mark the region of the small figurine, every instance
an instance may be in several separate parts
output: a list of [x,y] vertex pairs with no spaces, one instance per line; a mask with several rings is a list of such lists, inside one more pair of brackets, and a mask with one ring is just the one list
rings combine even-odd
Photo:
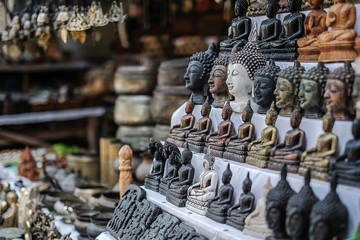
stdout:
[[16,228],[18,225],[18,202],[17,204],[18,199],[17,195],[15,192],[11,191],[6,194],[6,200],[9,206],[6,211],[1,217],[3,220],[4,221],[2,225],[3,228]]
[[248,172],[246,177],[243,182],[242,188],[243,192],[240,196],[239,199],[239,203],[233,206],[228,210],[228,214],[227,218],[226,223],[227,224],[236,228],[242,231],[244,229],[245,223],[246,218],[253,212],[254,208],[255,197],[253,193],[251,193],[252,182],[249,176],[249,172]]
[[120,7],[118,6],[117,5],[116,1],[113,1],[111,6],[109,10],[108,18],[110,22],[117,22],[124,23],[124,22],[127,18],[127,14],[124,13],[123,4],[124,3],[120,2]]
[[21,156],[21,161],[18,165],[18,171],[20,176],[23,176],[28,178],[29,180],[34,181],[39,181],[40,179],[41,168],[37,168],[35,160],[31,153],[31,151],[29,147],[27,145]]
[[304,175],[309,167],[312,171],[312,177],[323,180],[325,180],[328,178],[329,166],[331,160],[335,157],[337,153],[338,143],[338,137],[331,132],[334,124],[335,120],[332,114],[331,107],[323,117],[323,126],[324,134],[320,135],[317,141],[315,148],[311,148],[307,150],[303,153],[301,157],[301,161],[299,170],[299,174]]
[[276,100],[276,107],[280,109],[280,116],[285,116],[290,117],[293,110],[297,104],[297,97],[300,83],[301,79],[301,76],[305,70],[303,66],[301,66],[299,62],[295,60],[294,65],[286,68],[280,71],[276,86],[274,93]]
[[301,114],[296,108],[292,113],[291,117],[290,122],[292,129],[286,132],[284,142],[273,147],[268,168],[275,170],[280,170],[284,164],[287,164],[288,172],[297,173],[299,167],[301,156],[306,147],[306,143],[305,132],[299,128],[302,118]]
[[322,117],[324,110],[324,106],[325,104],[323,96],[325,90],[326,80],[329,73],[329,69],[325,66],[323,62],[319,62],[318,65],[303,73],[302,76],[299,89],[299,96],[300,106],[304,111],[304,116],[307,118],[312,118],[316,119]]
[[274,61],[270,59],[269,64],[259,69],[255,72],[254,83],[254,100],[257,105],[259,105],[259,110],[258,108],[257,113],[262,114],[266,114],[267,110],[269,109],[272,102],[275,101],[275,96],[273,95],[276,85],[278,75],[280,71],[280,67],[276,66]]
[[319,201],[319,200],[315,195],[310,185],[311,175],[309,168],[305,176],[305,185],[301,188],[300,192],[292,196],[289,200],[286,209],[286,231],[289,236],[292,240],[302,239],[303,240],[308,240],[308,236],[309,228],[308,230],[310,219],[310,215],[312,208],[315,203]]
[[354,79],[354,71],[352,67],[350,62],[345,62],[343,67],[338,68],[329,74],[327,78],[324,96],[327,107],[331,106],[335,120],[343,120],[341,121],[351,120],[353,116],[353,103],[352,94]]
[[238,127],[238,134],[230,137],[225,142],[226,146],[225,151],[223,155],[224,158],[232,160],[241,162],[245,162],[247,154],[248,148],[249,143],[253,141],[255,136],[255,126],[251,122],[252,117],[253,115],[253,111],[250,104],[250,99],[247,105],[243,110],[242,119],[243,123]]
[[[355,66],[356,72],[355,79],[353,85],[352,96],[354,104],[354,107],[356,111],[356,118],[360,118],[360,57],[356,59]],[[360,37],[359,38],[360,40]]]
[[213,198],[208,200],[208,206],[209,208],[207,209],[206,216],[212,219],[217,222],[221,223],[225,223],[226,221],[228,209],[231,207],[232,198],[234,190],[233,186],[230,184],[232,176],[232,173],[230,169],[230,165],[229,162],[226,169],[223,173],[222,178],[223,185],[220,188],[217,196]]
[[220,56],[214,61],[214,65],[212,71],[211,70],[209,81],[208,81],[210,89],[210,93],[214,94],[214,100],[212,104],[213,107],[218,108],[222,108],[229,97],[229,94],[228,89],[226,84],[227,76],[227,69],[229,58],[226,54],[225,56]]
[[93,27],[97,27],[106,26],[109,22],[109,20],[106,13],[104,16],[103,10],[101,4],[101,3],[99,0],[96,4],[96,1],[92,1],[91,5],[88,11],[87,16],[88,23]]
[[146,175],[144,184],[145,188],[158,192],[159,190],[160,179],[163,177],[165,166],[165,160],[166,160],[163,156],[163,146],[160,141],[152,138],[150,139],[149,148],[149,153],[153,155],[154,157],[151,172]]
[[216,59],[216,47],[214,43],[212,43],[206,52],[199,52],[192,55],[185,74],[184,77],[186,83],[185,86],[188,90],[192,91],[193,100],[196,105],[202,105],[205,101],[206,97],[209,96],[209,92],[208,78],[209,80],[211,70],[214,64],[214,60]]
[[66,26],[66,30],[70,31],[72,36],[72,38],[75,42],[79,39],[83,45],[86,39],[86,33],[85,31],[91,28],[91,25],[89,25],[82,14],[80,13],[79,8],[78,6],[74,6],[74,11],[68,22]]
[[261,134],[261,138],[253,141],[248,145],[248,155],[246,158],[246,163],[257,166],[263,168],[267,168],[270,155],[272,149],[278,141],[278,131],[275,125],[277,118],[278,114],[273,102],[270,108],[267,112],[265,122],[268,126],[262,130]]
[[191,165],[192,156],[192,152],[188,149],[184,149],[181,156],[181,166],[178,171],[178,177],[171,179],[168,183],[168,191],[166,195],[166,199],[170,202],[178,207],[184,207],[187,199],[187,191],[190,186],[193,182],[195,172],[195,168]]
[[129,145],[126,145],[122,146],[119,152],[119,172],[120,170],[119,178],[120,194],[120,198],[122,198],[122,195],[127,187],[131,184],[132,184],[133,179],[132,174],[132,160],[133,152]]
[[199,178],[199,182],[194,184],[188,188],[187,197],[186,208],[195,212],[201,215],[205,215],[207,211],[208,207],[208,201],[216,196],[216,192],[218,181],[218,176],[217,172],[213,168],[213,166],[216,158],[208,153],[205,156],[203,161],[204,171],[200,174]]
[[246,235],[251,235],[251,236],[263,239],[267,236],[268,236],[273,232],[267,227],[266,218],[266,199],[269,192],[273,187],[272,186],[270,181],[270,177],[268,177],[266,184],[264,184],[262,192],[262,198],[260,198],[257,202],[255,210],[246,217],[245,222],[245,226],[243,232]]
[[230,105],[228,100],[222,110],[222,115],[223,121],[218,124],[218,128],[217,132],[213,132],[209,134],[206,138],[206,141],[207,151],[210,151],[210,145],[211,147],[211,153],[216,156],[221,158],[223,157],[223,153],[225,149],[225,143],[227,139],[228,139],[235,134],[234,125],[232,121],[230,120],[232,113],[232,109]]
[[276,18],[277,13],[280,7],[279,2],[278,0],[269,0],[266,5],[266,15],[268,19],[263,20],[260,25],[260,34],[258,39],[259,41],[259,47],[262,49],[266,49],[270,48],[270,42],[274,41],[278,39],[281,33],[281,29],[282,27],[281,22],[280,20]]
[[344,239],[346,236],[348,221],[348,211],[346,207],[340,200],[338,195],[336,192],[337,184],[337,180],[336,176],[334,176],[331,183],[331,190],[323,200],[316,203],[313,207],[310,216],[309,240],[317,240],[340,239]]
[[287,168],[285,163],[281,171],[281,179],[276,186],[276,187],[269,191],[266,202],[266,221],[269,228],[272,229],[273,233],[272,235],[267,237],[266,240],[277,240],[290,239],[287,234],[285,229],[286,213],[286,208],[289,200],[295,193],[289,184],[286,178],[287,176]]
[[66,28],[66,23],[69,21],[70,17],[70,13],[69,13],[65,4],[65,2],[62,3],[62,4],[58,6],[58,11],[55,16],[54,25],[54,29],[59,31],[60,35],[61,38],[64,43],[67,43],[67,40],[68,32]]
[[209,97],[207,97],[207,99],[203,105],[202,106],[201,112],[202,118],[197,121],[196,123],[196,127],[191,129],[186,132],[185,137],[186,137],[185,141],[186,141],[183,146],[184,148],[188,148],[193,151],[195,152],[202,153],[205,147],[206,139],[206,137],[209,133],[211,129],[212,125],[212,121],[210,117],[209,116],[211,109],[211,105],[209,101]]

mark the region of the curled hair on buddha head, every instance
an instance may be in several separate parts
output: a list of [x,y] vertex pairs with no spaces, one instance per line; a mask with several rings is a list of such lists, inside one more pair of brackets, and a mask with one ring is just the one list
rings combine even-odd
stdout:
[[211,154],[210,145],[207,150],[207,152],[204,157],[204,159],[208,161],[211,169],[213,168],[213,165],[215,161],[215,157]]
[[327,78],[330,79],[338,80],[344,83],[345,83],[346,88],[344,89],[347,89],[347,96],[350,97],[352,96],[353,85],[355,78],[355,73],[351,65],[351,62],[346,61],[344,64],[344,67],[339,67],[329,74]]
[[215,59],[214,64],[214,68],[217,65],[221,65],[225,67],[226,68],[227,68],[229,61],[229,56],[227,55],[221,55]]
[[305,69],[304,67],[300,65],[300,61],[299,63],[296,59],[294,62],[294,66],[291,66],[284,69],[279,72],[279,77],[286,79],[290,82],[292,83],[295,88],[294,92],[296,96],[298,95],[299,87],[301,80],[301,75],[304,73]]
[[302,79],[315,81],[318,85],[319,86],[320,96],[323,96],[325,89],[326,84],[327,76],[329,73],[329,69],[325,66],[323,62],[319,62],[317,66],[310,69],[302,74]]
[[216,45],[213,43],[212,42],[209,46],[208,50],[204,52],[199,52],[194,54],[190,57],[190,61],[197,61],[201,63],[203,67],[203,71],[201,76],[200,78],[201,80],[205,80],[206,78],[210,73],[214,64],[214,60],[215,60],[217,55],[216,50]]
[[270,61],[269,59],[269,64],[262,67],[257,70],[254,75],[257,76],[265,77],[270,79],[276,82],[280,71],[281,70],[279,66],[276,66],[274,61],[271,59]]

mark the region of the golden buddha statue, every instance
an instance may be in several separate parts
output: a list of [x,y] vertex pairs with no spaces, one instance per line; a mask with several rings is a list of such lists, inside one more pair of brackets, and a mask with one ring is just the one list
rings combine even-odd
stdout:
[[0,217],[4,220],[3,224],[3,228],[6,228],[17,227],[18,223],[18,209],[17,202],[18,198],[15,192],[11,191],[6,195],[6,199],[9,206],[5,213]]
[[331,132],[335,121],[330,107],[327,112],[323,117],[323,126],[324,134],[320,135],[315,148],[311,148],[304,152],[301,157],[301,161],[299,170],[299,174],[305,175],[308,168],[310,168],[312,177],[323,180],[327,180],[328,176],[330,161],[335,157],[337,153],[338,143],[338,137]]
[[248,145],[248,155],[246,158],[246,163],[257,166],[263,168],[267,168],[270,155],[272,149],[276,144],[278,140],[278,131],[275,125],[277,119],[278,113],[273,102],[270,108],[267,112],[265,122],[267,127],[262,130],[261,134],[261,138],[253,141]]

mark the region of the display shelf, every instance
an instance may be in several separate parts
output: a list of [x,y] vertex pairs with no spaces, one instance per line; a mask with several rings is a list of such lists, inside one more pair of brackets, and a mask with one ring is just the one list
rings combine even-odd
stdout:
[[87,61],[71,61],[67,62],[48,63],[36,64],[18,64],[10,65],[4,64],[0,65],[0,73],[22,72],[45,72],[66,71],[71,71],[84,70],[89,68],[94,65]]

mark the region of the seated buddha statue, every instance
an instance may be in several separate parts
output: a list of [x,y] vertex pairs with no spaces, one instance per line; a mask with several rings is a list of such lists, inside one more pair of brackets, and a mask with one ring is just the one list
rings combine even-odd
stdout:
[[163,147],[160,141],[157,140],[152,138],[151,140],[150,138],[149,149],[149,153],[153,155],[155,157],[154,158],[151,171],[146,175],[144,184],[145,188],[158,192],[159,190],[160,179],[163,177],[165,166],[165,159],[163,155]]
[[214,100],[212,104],[213,107],[218,108],[222,108],[226,102],[226,101],[229,97],[229,95],[228,88],[226,83],[227,77],[227,68],[229,59],[229,55],[221,55],[214,61],[214,65],[212,71],[211,70],[209,81],[208,81],[210,89],[209,90],[214,96]]
[[354,61],[357,55],[354,48],[355,44],[356,32],[354,28],[356,21],[356,9],[353,3],[352,3],[347,0],[335,0],[334,5],[329,8],[327,13],[326,22],[326,26],[332,30],[328,31],[325,31],[318,36],[318,45],[320,52],[319,61],[327,62],[342,61]]
[[202,215],[206,214],[208,207],[208,201],[216,196],[216,192],[218,181],[218,176],[217,172],[213,168],[213,166],[215,161],[215,157],[209,154],[206,154],[203,161],[203,165],[204,169],[202,173],[200,174],[199,178],[199,182],[194,184],[188,188],[187,197],[186,208],[195,212]]
[[278,113],[273,102],[266,115],[265,124],[266,122],[267,127],[262,130],[261,134],[261,138],[253,141],[248,145],[248,155],[246,158],[246,163],[257,166],[263,168],[267,168],[270,155],[272,149],[278,141],[278,131],[275,125],[277,119]]
[[323,126],[324,134],[320,135],[317,141],[315,148],[311,148],[307,150],[303,153],[301,157],[301,161],[299,170],[299,174],[304,175],[309,167],[311,170],[312,177],[323,180],[326,180],[328,177],[329,167],[331,160],[335,157],[337,153],[338,143],[338,137],[331,132],[335,121],[330,108],[327,113],[323,117]]
[[306,143],[305,132],[299,128],[302,118],[301,114],[296,108],[292,113],[290,121],[291,128],[293,129],[286,132],[284,142],[277,145],[272,149],[270,160],[268,167],[270,169],[276,170],[280,170],[284,164],[287,164],[288,172],[297,173],[299,167],[301,156],[306,147]]
[[173,143],[178,146],[182,147],[185,141],[185,136],[187,131],[193,128],[195,121],[195,117],[192,113],[195,106],[194,102],[193,101],[193,96],[191,95],[189,100],[186,105],[185,109],[186,115],[182,116],[180,120],[180,124],[174,125],[170,128],[170,133],[168,139],[167,137],[167,141]]
[[245,45],[249,36],[251,29],[251,19],[245,16],[248,8],[248,4],[247,0],[236,0],[234,8],[234,12],[236,16],[232,21],[231,25],[228,30],[228,39],[221,42],[220,43],[220,52],[223,54],[230,54],[230,53],[232,49],[236,44],[239,48]]
[[178,177],[171,179],[168,183],[168,191],[166,195],[167,201],[179,207],[184,207],[187,199],[187,191],[193,181],[195,170],[191,163],[192,157],[192,153],[190,149],[185,149],[181,155],[181,166],[178,171]]
[[245,159],[247,155],[248,146],[250,142],[254,140],[255,134],[255,126],[251,122],[251,120],[253,115],[253,111],[249,101],[247,106],[243,109],[242,119],[243,123],[238,127],[238,134],[230,137],[225,142],[226,147],[223,156],[224,158],[232,160],[241,162],[245,162]]
[[227,216],[226,224],[227,224],[236,228],[242,231],[244,228],[245,224],[245,220],[251,213],[254,209],[254,207],[255,197],[253,193],[251,193],[252,182],[249,176],[249,172],[248,171],[247,176],[243,182],[242,190],[243,190],[239,198],[239,203],[229,208]]
[[218,128],[217,132],[210,133],[206,138],[206,145],[209,151],[210,146],[211,148],[212,154],[218,157],[222,158],[224,150],[225,150],[225,143],[228,138],[235,134],[234,125],[232,121],[230,120],[232,113],[232,109],[230,105],[228,100],[222,110],[222,115],[223,121],[222,121],[218,124]]
[[163,178],[160,179],[159,189],[159,193],[166,196],[166,195],[168,188],[168,182],[177,177],[178,177],[178,170],[180,167],[180,155],[181,157],[180,151],[177,146],[171,143],[166,146],[164,146],[164,151],[168,151],[167,158],[167,170]]
[[277,13],[280,7],[279,5],[279,1],[277,0],[269,0],[266,5],[266,13],[267,19],[263,20],[260,25],[260,33],[258,39],[259,44],[258,42],[260,48],[269,48],[269,42],[273,41],[278,39],[280,35],[282,27],[281,22],[280,20],[276,18]]
[[232,198],[234,190],[233,186],[230,184],[232,176],[232,173],[230,169],[230,165],[229,162],[226,169],[223,173],[222,176],[222,180],[223,184],[220,188],[217,196],[213,198],[208,200],[208,204],[209,208],[207,209],[206,216],[212,219],[217,222],[221,223],[225,223],[226,222],[227,212],[231,205]]
[[185,141],[186,141],[183,146],[184,148],[188,148],[193,151],[196,152],[202,153],[205,147],[206,137],[209,133],[211,129],[212,125],[212,121],[209,116],[211,110],[211,106],[209,102],[209,97],[202,106],[201,112],[202,118],[199,119],[196,123],[196,124],[195,128],[193,128],[187,131],[185,137],[186,137]]

